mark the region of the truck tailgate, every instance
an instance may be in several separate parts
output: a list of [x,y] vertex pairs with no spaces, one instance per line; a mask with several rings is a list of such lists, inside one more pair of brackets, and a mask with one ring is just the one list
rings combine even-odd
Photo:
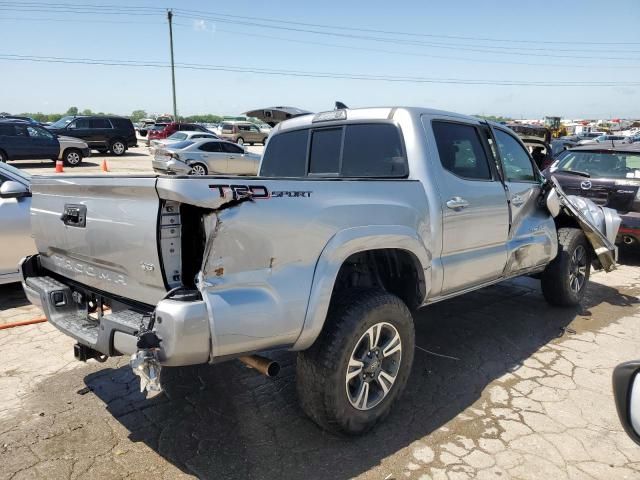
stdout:
[[159,201],[156,191],[156,177],[122,177],[64,176],[63,178],[53,177],[33,177],[32,184],[33,195],[31,211],[31,225],[43,267],[49,270],[89,287],[144,303],[153,305],[167,292],[158,253],[157,225],[159,216]]

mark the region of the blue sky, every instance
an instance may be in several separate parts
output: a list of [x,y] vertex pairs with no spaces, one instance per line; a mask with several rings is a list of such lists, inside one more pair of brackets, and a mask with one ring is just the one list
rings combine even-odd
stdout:
[[[539,82],[640,82],[640,1],[618,0],[614,8],[599,0],[533,2],[460,0],[445,2],[419,1],[259,1],[209,2],[189,0],[172,3],[153,1],[126,2],[107,0],[107,5],[122,5],[101,15],[51,11],[63,3],[106,5],[89,0],[42,1],[27,8],[0,1],[0,54],[168,62],[168,29],[164,17],[133,10],[127,6],[172,7],[188,13],[176,12],[174,34],[176,62],[238,67],[393,76]],[[219,71],[176,69],[178,108],[179,114],[211,113],[234,114],[261,106],[290,105],[314,111],[331,109],[336,99],[350,106],[397,105],[427,106],[465,113],[500,114],[528,118],[555,115],[566,117],[640,117],[640,86],[539,87],[514,85],[471,85],[393,82],[283,76]],[[169,69],[7,61],[0,60],[3,90],[1,111],[62,112],[70,106],[126,114],[137,108],[158,113],[171,111],[171,86]],[[274,20],[343,26],[332,30],[279,23],[274,26],[335,32],[337,36],[246,25],[265,21],[225,17],[239,23],[221,22],[210,17],[215,14],[269,18]],[[382,31],[461,37],[505,39],[498,41],[387,34]],[[491,53],[478,50],[495,49],[506,53]],[[349,37],[370,36],[386,41]],[[592,57],[616,57],[611,61]]]

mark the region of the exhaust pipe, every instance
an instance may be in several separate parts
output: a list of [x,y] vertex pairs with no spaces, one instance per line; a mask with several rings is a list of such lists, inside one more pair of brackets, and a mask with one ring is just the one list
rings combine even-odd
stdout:
[[246,356],[238,357],[238,361],[239,360],[246,365],[256,370],[260,373],[268,377],[273,377],[277,376],[280,370],[280,366],[278,362],[272,360],[258,355],[252,355],[250,356]]
[[636,240],[632,237],[627,235],[623,237],[623,240],[624,244],[629,245],[633,244],[635,241]]

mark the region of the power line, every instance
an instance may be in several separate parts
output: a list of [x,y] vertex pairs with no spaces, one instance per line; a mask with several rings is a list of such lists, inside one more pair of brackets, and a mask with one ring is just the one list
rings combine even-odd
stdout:
[[307,33],[360,40],[367,40],[385,43],[392,43],[413,46],[425,46],[434,48],[506,55],[533,56],[549,58],[593,59],[600,60],[640,60],[640,58],[601,56],[560,55],[548,53],[541,53],[517,51],[505,51],[495,50],[495,47],[475,47],[452,45],[448,45],[437,43],[420,42],[411,40],[397,39],[379,37],[346,33],[334,32],[327,32],[323,31],[270,25],[251,22],[231,20],[218,17],[209,17],[197,16],[181,13],[178,9],[177,13],[183,18],[187,18],[195,20],[209,20],[218,22],[280,30],[292,31],[300,33]]
[[[348,45],[327,43],[312,41],[289,38],[251,32],[242,32],[231,30],[216,28],[216,32],[230,33],[232,34],[277,40],[288,42],[323,46],[371,52],[422,57],[479,63],[487,63],[517,65],[541,67],[582,68],[594,69],[594,65],[559,64],[539,63],[521,62],[505,60],[490,60],[474,58],[457,57],[446,55],[439,55],[411,52],[405,52],[397,50],[387,50],[371,47],[364,47]],[[610,68],[633,69],[640,68],[640,65],[599,65],[602,67]],[[183,27],[191,27],[187,24],[178,24],[174,22],[174,25],[179,25]]]
[[[532,81],[443,78],[414,77],[344,73],[334,72],[317,72],[237,66],[178,63],[175,68],[198,70],[206,70],[269,75],[331,79],[345,79],[371,81],[448,84],[467,85],[520,86],[554,87],[640,86],[640,82],[584,82]],[[116,60],[61,57],[48,57],[0,53],[0,60],[91,65],[157,68],[170,68],[170,64],[157,61]]]
[[[314,27],[329,29],[355,31],[389,35],[394,35],[429,38],[439,38],[455,40],[468,40],[490,42],[558,45],[562,44],[573,45],[575,41],[529,39],[515,39],[488,37],[434,34],[419,32],[398,31],[356,27],[352,26],[309,23],[263,17],[259,17],[225,14],[217,12],[187,9],[174,9],[175,12],[180,11],[190,14],[215,16],[284,24]],[[2,1],[0,4],[22,7],[30,5],[36,7],[47,7],[52,9],[71,8],[87,8],[99,10],[120,10],[124,8],[130,11],[134,9],[139,10],[154,11],[160,14],[164,13],[164,8],[108,4],[96,5],[73,3],[20,2],[12,1]],[[579,40],[581,44],[588,45],[616,46],[625,45],[640,45],[640,42],[608,42]]]

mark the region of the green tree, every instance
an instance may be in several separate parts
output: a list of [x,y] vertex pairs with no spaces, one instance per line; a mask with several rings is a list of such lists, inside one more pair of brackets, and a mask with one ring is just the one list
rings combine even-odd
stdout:
[[92,115],[93,113],[91,109],[84,109],[81,114],[84,115]]
[[132,122],[137,122],[144,118],[148,118],[148,113],[144,110],[135,110],[131,113],[130,118]]
[[71,108],[70,106],[66,113],[66,115],[77,115],[78,113],[78,107],[72,106]]

